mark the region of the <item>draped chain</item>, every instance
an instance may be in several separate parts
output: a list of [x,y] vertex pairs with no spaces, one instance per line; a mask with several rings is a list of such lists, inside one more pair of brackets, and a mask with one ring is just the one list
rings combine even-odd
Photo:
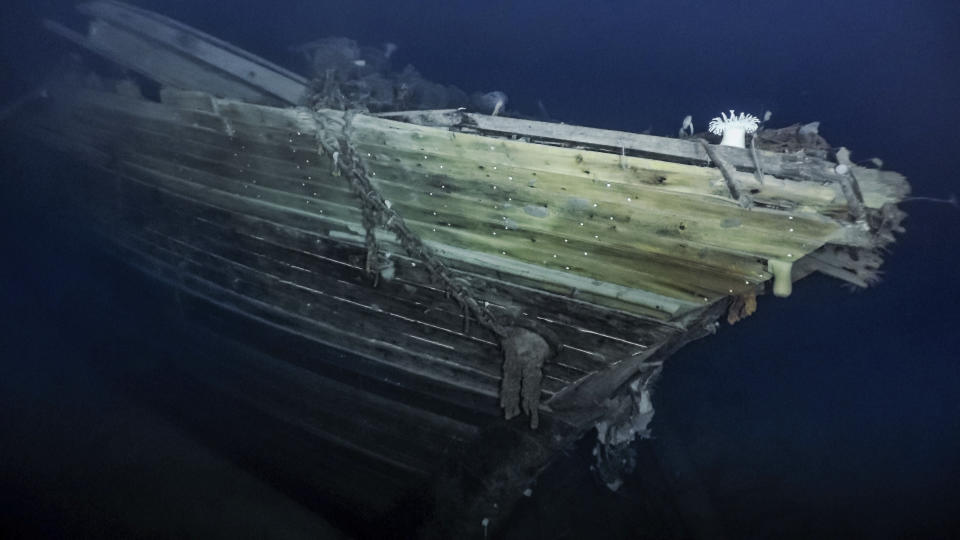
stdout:
[[423,263],[427,269],[432,280],[443,289],[446,295],[454,300],[463,312],[465,331],[472,318],[501,338],[507,335],[507,327],[500,323],[490,309],[488,303],[479,301],[465,279],[454,277],[448,267],[419,236],[408,227],[403,218],[382,195],[371,181],[371,173],[351,140],[352,125],[358,111],[348,110],[343,113],[343,127],[337,130],[328,117],[316,111],[318,153],[329,156],[333,164],[333,174],[347,179],[354,194],[360,201],[365,231],[366,260],[365,271],[377,282],[379,274],[386,262],[379,249],[375,229],[379,227],[393,233],[408,256]]

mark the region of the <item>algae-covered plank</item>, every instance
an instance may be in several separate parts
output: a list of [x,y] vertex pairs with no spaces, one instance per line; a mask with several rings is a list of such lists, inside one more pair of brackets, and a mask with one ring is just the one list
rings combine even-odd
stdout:
[[[384,118],[391,118],[416,124],[452,128],[473,129],[480,132],[545,141],[552,141],[605,149],[608,153],[646,156],[667,161],[705,165],[711,163],[703,149],[694,141],[594,128],[503,117],[497,117],[460,111],[405,111],[378,115]],[[839,176],[834,169],[834,164],[814,157],[792,154],[783,154],[762,150],[757,153],[766,176],[764,184],[768,184],[770,176],[813,184],[824,182],[832,185],[839,182]],[[857,177],[862,186],[867,207],[878,208],[884,204],[897,202],[910,189],[898,174],[887,171],[873,172],[869,169],[861,168],[865,174]],[[741,177],[746,183],[757,168],[749,150],[727,147],[716,147],[717,153],[740,171],[744,171]],[[763,190],[763,186],[752,182],[750,188]]]
[[[803,212],[802,214],[813,216],[812,223],[818,223],[832,229],[825,233],[822,231],[811,238],[802,237],[802,230],[811,222],[811,218],[802,219],[792,226],[787,226],[785,221],[785,224],[782,228],[782,233],[780,237],[767,242],[770,249],[768,251],[764,251],[761,249],[754,249],[754,245],[748,242],[745,250],[743,245],[737,245],[737,235],[726,235],[730,237],[719,245],[726,245],[727,248],[733,251],[752,252],[757,256],[778,257],[788,258],[796,256],[820,245],[830,237],[831,231],[836,229],[836,224],[828,222],[830,220],[825,220],[809,212]],[[375,131],[372,136],[375,138],[379,135],[385,133],[384,137],[390,136],[402,139],[408,135],[414,136],[418,135],[415,131],[413,134],[407,133],[397,133],[403,130],[396,128],[392,129],[384,129],[383,133]],[[459,175],[456,174],[456,171],[451,170],[451,174],[447,175],[447,177],[450,181],[446,183],[449,184],[451,190],[459,189],[456,182],[453,181],[465,181],[469,180],[468,173]],[[301,130],[308,129],[308,123],[304,123],[302,114],[298,113],[299,118],[290,120]],[[760,223],[763,225],[757,229],[762,234],[776,234],[778,233],[777,229],[772,229],[765,224]],[[504,204],[509,204],[512,198],[509,191],[501,191],[501,193],[507,193],[506,197],[504,197]],[[702,214],[704,208],[710,208],[710,206],[700,206],[702,207],[695,212],[687,212],[687,215]],[[449,165],[441,161],[438,167],[442,167],[446,166],[452,169],[456,167],[456,162]],[[754,214],[745,214],[747,221],[755,221],[760,218],[754,217]],[[390,148],[391,153],[386,153],[388,158],[399,151],[397,148]],[[497,224],[487,220],[486,227],[491,228],[496,227]],[[366,120],[358,118],[359,119],[355,119],[355,126],[359,125]],[[502,247],[498,250],[501,255],[507,250],[502,249],[503,244],[502,241],[497,244]],[[676,224],[679,228],[684,229],[688,226],[683,222]],[[387,181],[390,179],[384,180],[384,175],[380,175],[379,184],[383,185],[383,182]],[[463,212],[450,212],[450,213],[460,217],[464,216]],[[471,211],[478,214],[477,205],[473,204]],[[489,251],[492,253],[496,253],[496,246],[491,246]],[[232,111],[245,107],[239,105],[232,107]],[[374,160],[376,160],[376,155],[372,152],[368,152],[368,156],[373,156]],[[755,215],[761,218],[763,217],[763,213],[758,211]],[[411,151],[410,161],[413,161],[413,158],[416,152]],[[650,192],[656,194],[663,192],[662,190],[654,190]],[[434,194],[438,196],[443,196],[439,189]],[[402,204],[408,201],[401,199],[396,202]],[[444,185],[442,181],[435,187],[439,188]],[[729,231],[720,231],[718,234],[724,235]],[[697,233],[692,230],[688,234],[692,236]],[[764,277],[758,272],[756,279]],[[441,159],[450,156],[440,156],[436,155],[432,157],[440,157]],[[736,223],[736,220],[730,220],[725,223]],[[541,254],[546,253],[543,249],[537,252]],[[461,134],[459,138],[469,137],[469,136]],[[491,236],[497,234],[493,231],[489,231]],[[497,146],[508,143],[497,142]],[[426,195],[430,195],[429,190],[423,194]],[[594,230],[594,237],[598,236],[597,232]],[[695,216],[687,219],[696,220]],[[445,135],[437,135],[442,136],[449,137],[449,133]],[[505,171],[506,179],[510,178]],[[434,148],[427,149],[434,152],[435,148]],[[394,155],[393,160],[400,159],[395,156]],[[498,166],[494,165],[491,165],[491,169]],[[426,157],[431,157],[431,154],[426,154]],[[520,219],[526,219],[521,214]],[[445,234],[438,231],[436,232],[441,235]],[[489,241],[484,244],[490,246]],[[533,260],[532,257],[527,259],[528,261]],[[420,148],[415,148],[412,150],[420,150]],[[479,231],[482,233],[486,233],[488,231]],[[563,268],[566,269],[568,265],[564,265]],[[485,216],[481,215],[477,216],[482,218]],[[613,215],[609,215],[606,217],[614,217]],[[798,234],[786,234],[788,233],[800,233]],[[493,210],[500,210],[497,208],[493,208]],[[448,222],[452,225],[452,221],[448,221]],[[696,242],[695,237],[692,241]],[[233,124],[238,125],[236,121]],[[488,142],[489,138],[484,140]],[[524,143],[515,143],[519,145]],[[300,136],[301,132],[296,135]],[[356,131],[360,131],[358,127]],[[635,216],[627,216],[632,218]],[[502,220],[499,224],[503,224]],[[600,248],[601,252],[604,248]],[[422,168],[422,165],[417,166]],[[737,224],[738,228],[741,225]],[[458,229],[463,227],[458,226]],[[510,234],[508,233],[500,233],[503,234]],[[437,221],[441,221],[439,218]],[[661,227],[661,233],[663,230]]]
[[[181,190],[187,189],[199,196],[214,197],[220,204],[261,215],[270,215],[279,212],[291,217],[291,210],[306,215],[323,215],[328,218],[338,218],[348,223],[357,224],[357,237],[361,231],[359,212],[353,202],[340,206],[331,204],[329,200],[322,201],[327,205],[317,210],[309,210],[311,200],[280,190],[262,187],[243,180],[239,173],[251,171],[242,167],[225,176],[213,176],[206,170],[191,169],[180,164],[156,179],[169,189]],[[140,153],[163,152],[177,147],[187,156],[196,149],[189,138],[183,136],[187,131],[198,137],[212,136],[215,132],[202,126],[193,127],[180,125],[181,116],[162,110],[154,104],[148,104],[140,122],[136,122],[138,110],[135,104],[128,101],[114,112],[122,115],[116,118],[117,125],[129,126],[124,128],[128,135],[118,143],[125,145],[124,154],[132,166],[155,167]],[[170,139],[165,141],[149,141],[141,139],[145,126],[152,125],[157,134],[168,131]],[[638,297],[645,293],[610,290],[606,293],[616,298]],[[602,291],[605,287],[598,287],[589,282],[585,282],[579,287],[573,285],[573,289],[580,289],[588,293]],[[97,106],[108,111],[109,103],[101,100]],[[209,167],[214,170],[223,168],[223,164],[214,162]],[[497,261],[499,266],[511,265],[508,258]],[[230,139],[244,140],[237,132]],[[231,143],[234,148],[242,148],[244,143]],[[324,167],[319,173],[329,175],[329,168]],[[331,197],[332,191],[321,195],[321,199]],[[331,180],[342,186],[342,179]],[[89,122],[96,123],[98,119],[88,118]],[[228,136],[221,134],[221,138],[226,141]],[[246,200],[241,207],[235,205]],[[76,129],[89,129],[85,126]]]
[[[362,249],[347,249],[322,238],[318,231],[305,233],[277,224],[223,211],[188,200],[171,197],[164,199],[160,208],[149,190],[132,185],[125,192],[124,204],[130,209],[143,209],[138,222],[157,223],[157,227],[171,228],[165,221],[174,221],[194,238],[203,237],[222,238],[234,246],[228,250],[249,250],[260,257],[270,255],[271,260],[258,259],[261,265],[279,268],[293,280],[308,283],[314,289],[339,290],[339,294],[349,300],[374,304],[391,313],[422,321],[434,328],[433,333],[445,331],[465,335],[493,344],[492,337],[476,325],[463,329],[462,314],[438,289],[412,285],[430,280],[402,257],[397,258],[396,277],[391,281],[382,280],[377,288],[370,288],[362,267]],[[607,311],[596,321],[588,306],[573,300],[545,295],[525,296],[517,288],[504,292],[502,281],[481,287],[484,299],[494,302],[493,307],[522,303],[532,316],[554,330],[566,348],[557,360],[584,372],[595,370],[612,361],[644,349],[658,339],[642,329],[650,322],[641,320],[621,321]],[[572,309],[565,309],[569,303],[580,304]],[[162,221],[150,216],[166,216]]]
[[[595,293],[607,289],[607,297],[676,315],[695,306],[753,287],[756,282],[768,279],[767,260],[795,260],[836,238],[846,225],[813,211],[815,205],[837,205],[834,188],[782,182],[782,195],[798,194],[802,204],[789,212],[740,208],[724,194],[719,174],[713,168],[491,138],[357,115],[353,119],[349,137],[368,161],[374,183],[423,239],[438,250],[530,278],[538,272],[540,280],[555,284],[580,282],[571,289]],[[341,224],[343,239],[359,240],[362,230],[359,208],[344,178],[334,176],[331,157],[316,153],[318,130],[342,131],[343,113],[277,109],[222,100],[187,101],[189,109],[93,94],[88,105],[73,111],[107,131],[111,122],[123,125],[129,140],[120,141],[126,159],[145,168],[162,168],[168,185],[185,189],[184,179],[218,200],[227,195],[259,215],[292,210]]]
[[[126,150],[122,153],[124,161],[131,161],[128,167],[148,167],[154,171],[165,170],[173,177],[181,181],[167,186],[182,184],[182,181],[192,182],[199,181],[201,177],[210,176],[202,168],[195,169],[181,165],[189,156],[185,153],[193,150],[199,143],[188,138],[160,139],[143,138],[143,133],[139,129],[128,132],[122,139],[138,151]],[[216,191],[208,188],[216,186],[218,182],[233,182],[226,177],[215,177],[221,180],[204,180],[202,185],[207,186],[199,192],[216,204],[228,204],[215,195]],[[97,122],[97,118],[83,118],[83,128],[89,130]],[[352,202],[344,208],[354,213],[354,221],[360,219]],[[222,164],[214,159],[206,166],[215,170]],[[158,177],[151,177],[148,183],[156,183]],[[152,156],[167,156],[161,161]],[[184,148],[178,148],[176,144],[182,144]],[[128,174],[135,169],[127,169]],[[253,192],[262,188],[253,188]],[[200,133],[208,133],[205,129]],[[583,292],[589,295],[589,290]],[[324,229],[315,229],[319,232]],[[628,295],[633,293],[626,291]]]

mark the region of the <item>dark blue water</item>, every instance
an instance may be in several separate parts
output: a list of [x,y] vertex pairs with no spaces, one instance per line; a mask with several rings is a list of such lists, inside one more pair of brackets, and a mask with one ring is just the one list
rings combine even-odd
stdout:
[[[567,123],[674,135],[683,117],[692,113],[697,129],[723,110],[773,111],[772,126],[819,120],[827,141],[853,149],[855,160],[881,156],[887,168],[907,174],[917,195],[943,198],[959,192],[955,154],[960,147],[960,70],[960,5],[953,2],[695,2],[456,2],[243,1],[206,3],[183,1],[138,2],[281,63],[300,68],[286,47],[328,35],[344,35],[365,43],[396,42],[395,67],[412,62],[425,77],[470,91],[503,90],[514,110],[536,114],[540,100],[551,116]],[[654,430],[686,452],[729,537],[948,537],[960,508],[960,333],[957,329],[960,298],[960,210],[950,204],[906,202],[908,231],[887,258],[883,283],[865,292],[849,293],[836,281],[815,276],[799,283],[790,299],[761,298],[758,315],[674,356],[660,381]],[[35,198],[32,185],[70,168],[5,132],[0,155],[0,531],[22,537],[239,536],[318,536],[327,529],[314,512],[192,437],[169,418],[143,406],[97,370],[104,360],[191,353],[162,346],[177,329],[139,297],[141,284],[95,250],[54,198]],[[40,30],[41,16],[74,22],[70,1],[6,2],[0,10],[0,95],[4,104],[32,88],[69,46]],[[602,493],[585,475],[582,496],[562,498],[567,507],[532,502],[519,509],[515,535],[561,537],[551,525],[569,524],[564,537],[639,537],[644,524],[631,522],[631,499]],[[586,467],[586,459],[572,456],[560,467]]]

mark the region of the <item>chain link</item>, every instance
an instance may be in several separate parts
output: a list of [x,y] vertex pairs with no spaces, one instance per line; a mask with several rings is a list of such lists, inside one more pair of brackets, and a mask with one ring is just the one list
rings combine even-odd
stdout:
[[447,296],[457,302],[464,315],[464,331],[468,330],[471,317],[501,338],[507,335],[507,327],[500,323],[485,302],[481,303],[465,279],[453,277],[448,267],[422,240],[417,234],[409,229],[403,218],[383,197],[373,184],[366,164],[351,141],[350,133],[357,110],[345,110],[343,117],[343,126],[339,131],[330,125],[329,119],[320,112],[313,113],[317,126],[318,153],[330,156],[333,162],[335,175],[346,177],[354,194],[360,200],[365,232],[366,259],[364,271],[374,279],[375,286],[386,260],[380,253],[375,231],[378,226],[393,233],[409,257],[422,262],[435,283],[443,288]]

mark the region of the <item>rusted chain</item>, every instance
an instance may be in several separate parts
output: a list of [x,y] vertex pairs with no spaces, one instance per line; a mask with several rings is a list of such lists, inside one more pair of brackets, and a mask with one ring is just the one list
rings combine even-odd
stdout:
[[329,126],[327,118],[318,112],[314,115],[318,128],[316,134],[318,145],[318,153],[331,156],[334,167],[334,174],[345,177],[349,182],[353,193],[361,202],[367,255],[365,270],[376,281],[383,259],[380,254],[375,232],[377,226],[394,233],[407,255],[422,262],[436,284],[440,285],[448,296],[458,303],[464,314],[464,328],[468,331],[471,315],[483,326],[501,338],[507,336],[507,327],[499,322],[485,302],[481,303],[464,279],[453,277],[447,265],[406,224],[404,219],[388,202],[371,182],[371,177],[366,164],[351,141],[350,133],[357,111],[349,110],[344,112],[342,129],[336,130]]

